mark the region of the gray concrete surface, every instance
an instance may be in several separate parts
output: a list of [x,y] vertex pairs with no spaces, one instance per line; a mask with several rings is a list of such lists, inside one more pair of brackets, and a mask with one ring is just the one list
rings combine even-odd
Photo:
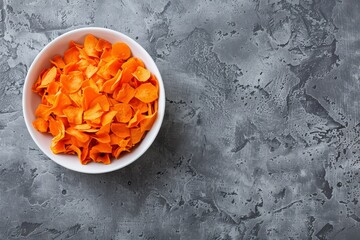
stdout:
[[[292,0],[186,1],[72,1],[0,0],[0,7],[0,205],[0,239],[321,239],[360,239],[359,177],[360,157],[360,26],[360,0]],[[35,56],[48,42],[67,31],[86,26],[99,26],[118,30],[132,37],[145,47],[154,58],[163,75],[167,96],[165,121],[155,143],[140,160],[124,169],[106,175],[88,175],[72,172],[57,165],[43,155],[31,139],[24,124],[21,105],[22,89],[27,70]]]

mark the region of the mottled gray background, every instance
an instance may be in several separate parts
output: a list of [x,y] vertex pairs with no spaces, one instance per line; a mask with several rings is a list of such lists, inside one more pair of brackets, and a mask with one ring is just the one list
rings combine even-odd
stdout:
[[[165,1],[72,1],[0,0],[0,25],[0,239],[290,239],[360,239],[359,177],[360,157],[360,0],[319,0]],[[22,88],[27,70],[35,56],[48,42],[67,31],[86,26],[99,26],[118,30],[134,38],[147,49],[158,65],[164,79],[167,97],[164,124],[154,144],[140,160],[120,171],[102,175],[86,175],[64,169],[47,158],[32,141],[25,127],[21,106]]]

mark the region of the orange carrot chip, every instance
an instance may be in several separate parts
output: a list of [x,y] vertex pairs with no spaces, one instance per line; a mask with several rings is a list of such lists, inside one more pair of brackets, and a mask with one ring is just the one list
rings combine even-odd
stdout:
[[45,75],[46,76],[43,76],[41,83],[41,87],[45,87],[49,85],[50,83],[54,81],[57,73],[57,71],[56,67],[52,67]]
[[83,143],[88,141],[90,138],[90,136],[89,135],[78,130],[74,128],[70,128],[72,127],[66,129],[66,133],[67,133],[72,136],[74,136],[78,141],[83,142]]
[[66,116],[68,120],[68,122],[74,124],[78,125],[82,124],[82,119],[83,109],[79,107],[69,106],[63,110],[63,112]]
[[99,133],[98,131],[93,138],[95,139],[100,143],[110,143],[111,140],[110,137],[109,133],[101,132]]
[[55,81],[54,81],[50,83],[47,88],[47,93],[50,95],[54,95],[59,91],[60,87],[60,86],[59,82]]
[[110,144],[113,145],[117,145],[121,142],[120,141],[124,139],[125,138],[118,137],[116,134],[112,133],[108,135],[110,135]]
[[135,95],[135,89],[131,87],[128,83],[124,83],[121,88],[118,92],[115,98],[117,101],[125,103],[129,103],[129,102]]
[[81,72],[76,71],[72,71],[69,75],[61,75],[60,80],[62,87],[63,92],[68,93],[74,93],[78,91],[81,88],[83,80],[83,76]]
[[99,105],[103,111],[109,111],[109,109],[110,105],[108,99],[106,95],[100,95],[100,96],[94,99],[90,104],[90,108],[97,104],[99,104]]
[[96,49],[96,46],[98,42],[98,39],[92,35],[90,34],[85,37],[84,45],[84,49],[87,55],[93,57],[99,57],[99,53]]
[[96,103],[93,107],[89,108],[88,110],[84,112],[84,120],[95,120],[96,118],[100,118],[102,116],[103,112],[102,108],[101,107],[99,104],[100,103]]
[[79,64],[76,62],[72,62],[66,65],[65,66],[62,73],[64,74],[68,74],[73,71],[77,71],[79,67]]
[[137,126],[140,122],[141,121],[144,119],[144,115],[141,114],[140,111],[137,111],[131,120],[129,121],[128,126],[130,128]]
[[[118,158],[122,152],[130,152],[130,150],[125,147],[122,147],[120,146],[114,150],[113,153],[112,153],[115,158]],[[126,144],[130,141],[128,140],[122,140],[120,141],[125,143],[126,141]]]
[[83,101],[83,97],[80,91],[77,92],[69,94],[69,97],[72,101],[74,106],[75,105],[79,107],[82,107]]
[[63,59],[60,55],[55,55],[57,56],[54,56],[52,60],[50,62],[56,66],[57,68],[62,69],[65,67],[65,63]]
[[139,65],[140,67],[139,63],[136,58],[132,57],[127,60],[127,61],[123,63],[121,67],[123,70],[127,69],[131,69],[131,72],[134,72]]
[[50,109],[55,115],[59,115],[62,116],[64,115],[63,110],[64,109],[68,106],[72,104],[71,99],[65,94],[61,92],[59,92],[55,95],[54,96],[56,97],[55,101],[53,105]]
[[148,109],[147,104],[143,102],[136,98],[134,98],[129,102],[130,106],[135,110],[133,111],[140,111],[140,113],[144,113],[148,111]]
[[77,48],[76,47],[72,47],[68,49],[64,54],[64,61],[66,65],[70,63],[75,63],[79,61],[80,60],[80,56],[79,56],[80,54]]
[[82,153],[82,151],[76,146],[72,144],[71,145],[67,147],[67,151],[68,150],[74,151],[77,155],[79,159],[81,159]]
[[101,123],[103,126],[108,124],[112,122],[114,118],[118,113],[118,111],[110,111],[106,113],[102,116]]
[[156,111],[155,113],[149,116],[147,116],[143,117],[143,118],[140,122],[140,127],[142,132],[149,131],[151,128],[156,119],[157,113]]
[[86,69],[85,72],[86,77],[89,78],[90,78],[97,72],[98,68],[99,67],[95,67],[94,65],[89,64]]
[[111,79],[104,82],[101,88],[101,91],[107,93],[112,94],[117,86],[119,85],[122,73],[121,70],[118,70],[117,74]]
[[133,74],[134,77],[138,80],[142,82],[143,82],[147,81],[150,77],[151,74],[150,73],[148,70],[140,66],[138,67],[137,68]]
[[101,52],[105,49],[110,49],[112,47],[111,43],[105,40],[100,38],[98,41],[96,46],[95,47],[96,51]]
[[121,123],[125,123],[129,122],[132,117],[133,113],[133,111],[129,104],[125,103],[119,103],[115,105],[114,104],[113,109],[117,112],[116,115],[116,120]]
[[149,103],[155,101],[158,97],[158,92],[156,87],[150,83],[145,83],[136,88],[135,95],[136,98],[145,103]]
[[114,44],[113,43],[112,48],[111,55],[115,57],[115,58],[119,58],[123,60],[127,60],[131,55],[131,51],[127,44],[126,44],[122,42],[118,42]]
[[76,47],[83,48],[83,45],[80,44],[72,40],[69,42],[69,48]]
[[130,131],[131,136],[131,140],[132,144],[136,144],[141,141],[142,138],[144,133],[140,128],[131,128]]
[[118,136],[118,137],[125,138],[130,136],[130,131],[128,127],[127,128],[126,124],[120,123],[112,123],[111,126],[111,130],[114,134]]
[[49,124],[48,121],[47,121],[42,118],[37,118],[33,123],[34,128],[41,132],[47,132]]
[[66,151],[65,144],[64,142],[60,140],[61,141],[55,141],[53,139],[50,147],[53,153],[55,154],[62,153]]
[[91,102],[96,98],[102,95],[95,90],[95,89],[89,86],[89,87],[84,88],[83,93],[83,105],[84,109],[88,109],[90,105]]
[[41,118],[45,120],[49,120],[48,119],[51,113],[51,106],[50,106],[43,104],[39,104],[35,112],[35,116],[39,118]]

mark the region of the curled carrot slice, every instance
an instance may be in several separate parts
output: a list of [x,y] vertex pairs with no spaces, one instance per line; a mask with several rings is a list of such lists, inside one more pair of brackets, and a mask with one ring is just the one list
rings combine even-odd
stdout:
[[157,88],[153,85],[150,83],[145,83],[136,88],[135,95],[136,98],[145,103],[149,103],[155,101],[158,97]]
[[128,127],[127,128],[126,124],[120,123],[112,123],[111,126],[111,130],[114,134],[118,136],[118,137],[125,138],[130,136],[130,131]]
[[98,39],[92,35],[90,34],[85,37],[84,45],[84,49],[87,55],[93,57],[97,57],[99,56],[99,52],[96,50],[97,42],[98,44]]
[[52,67],[43,77],[41,82],[41,86],[43,87],[47,86],[52,82],[55,80],[56,75],[57,71],[56,67]]
[[54,56],[52,60],[50,62],[55,66],[60,69],[63,69],[65,67],[65,63],[63,59],[60,55],[55,55],[57,56]]
[[48,127],[49,125],[48,121],[47,121],[42,118],[37,118],[33,123],[34,128],[41,132],[46,132],[48,131]]
[[118,42],[118,43],[113,44],[111,53],[113,57],[122,59],[123,60],[127,60],[131,55],[131,51],[127,44],[126,44],[122,42]]
[[69,106],[63,110],[63,112],[66,116],[68,120],[68,122],[74,124],[78,125],[82,124],[83,119],[82,118],[83,113],[83,109],[79,107]]
[[150,77],[151,74],[150,73],[148,70],[140,66],[139,66],[133,74],[134,77],[138,80],[142,82],[143,82],[147,81]]
[[116,120],[121,123],[125,123],[129,122],[133,115],[133,111],[130,105],[126,103],[118,103],[113,106],[114,111],[115,109],[116,115]]
[[70,63],[74,63],[79,61],[80,60],[80,56],[79,56],[80,54],[77,48],[76,47],[72,47],[68,49],[64,54],[64,61],[66,65]]

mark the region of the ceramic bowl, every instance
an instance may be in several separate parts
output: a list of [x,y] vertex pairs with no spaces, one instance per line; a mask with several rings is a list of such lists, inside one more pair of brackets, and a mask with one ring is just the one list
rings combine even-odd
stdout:
[[[45,46],[43,50],[35,58],[28,71],[25,81],[23,91],[23,113],[26,125],[31,137],[44,154],[46,154],[51,160],[64,167],[79,172],[91,174],[99,174],[114,171],[122,168],[130,164],[142,156],[154,141],[159,131],[163,120],[165,108],[165,96],[164,85],[159,71],[154,61],[144,48],[135,41],[126,35],[116,31],[104,28],[89,27],[70,31],[58,37]],[[82,44],[86,35],[90,34],[106,40],[112,43],[119,42],[125,42],[131,49],[133,56],[140,58],[144,63],[147,69],[155,75],[159,83],[159,91],[158,112],[157,117],[151,129],[137,146],[133,148],[131,152],[123,155],[118,159],[114,159],[111,164],[107,165],[92,162],[86,165],[81,164],[76,155],[53,154],[50,148],[52,137],[50,134],[41,133],[33,128],[32,123],[35,119],[35,111],[41,100],[39,96],[32,91],[32,86],[43,69],[50,66],[50,59],[57,54],[62,55],[68,47],[69,42],[73,40]]]

